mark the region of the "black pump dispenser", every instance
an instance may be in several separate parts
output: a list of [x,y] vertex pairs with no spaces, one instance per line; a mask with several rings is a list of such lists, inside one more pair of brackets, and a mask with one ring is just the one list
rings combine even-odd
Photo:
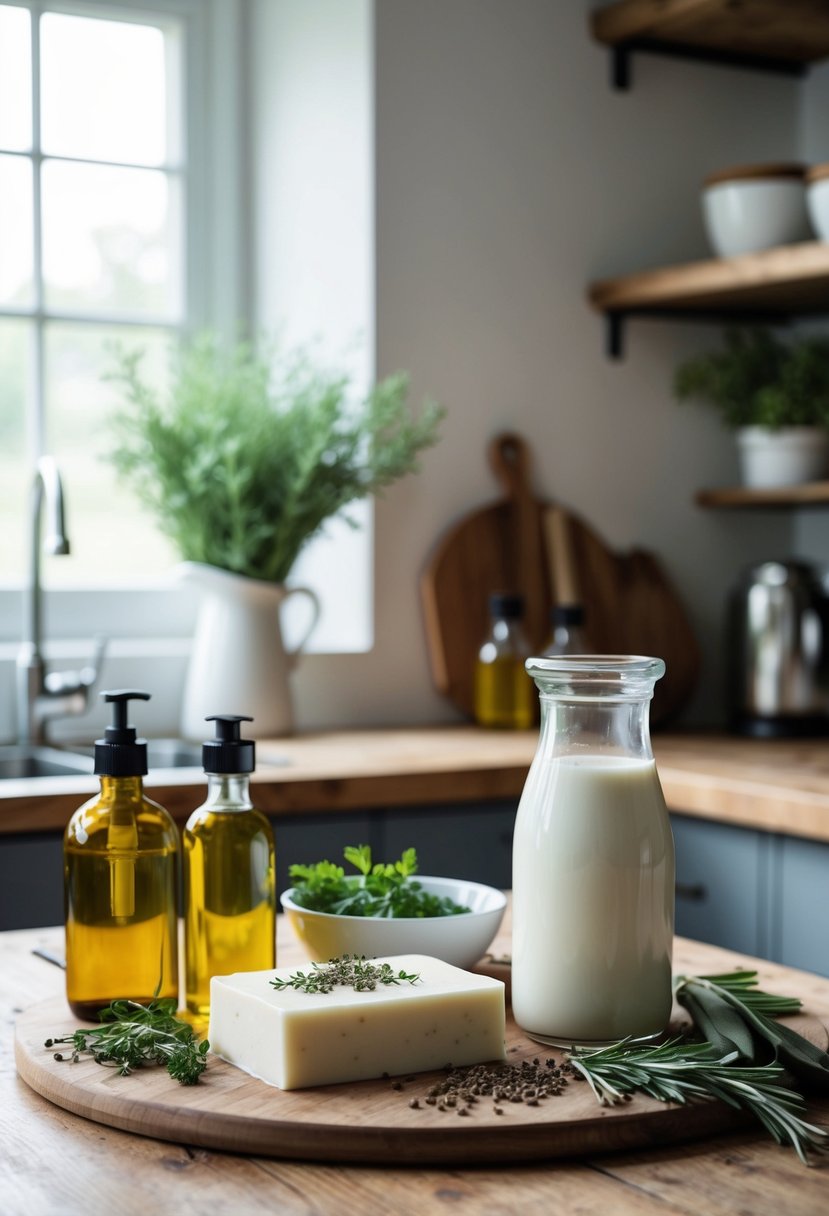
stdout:
[[137,738],[136,729],[128,724],[128,706],[130,701],[136,699],[149,701],[150,693],[134,690],[102,691],[101,697],[113,706],[112,723],[105,730],[104,738],[95,741],[94,770],[97,775],[124,777],[144,776],[148,773],[147,740]]
[[254,721],[251,717],[240,715],[211,715],[204,720],[216,723],[214,740],[204,742],[202,750],[202,762],[205,772],[209,774],[238,774],[254,772],[255,767],[255,741],[241,738],[241,723]]

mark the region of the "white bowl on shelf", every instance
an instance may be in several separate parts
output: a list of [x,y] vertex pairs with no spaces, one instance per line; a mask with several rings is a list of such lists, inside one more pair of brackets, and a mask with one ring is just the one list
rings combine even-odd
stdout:
[[720,257],[731,257],[807,240],[813,236],[806,199],[805,170],[803,166],[791,164],[741,166],[713,173],[705,180],[702,199],[705,228],[713,251]]
[[808,170],[806,177],[807,206],[812,226],[817,236],[820,240],[829,242],[829,163],[822,163],[814,166]]
[[320,962],[347,954],[370,958],[414,953],[432,956],[462,968],[470,968],[483,957],[499,929],[506,906],[506,897],[502,891],[479,883],[457,879],[417,875],[415,879],[427,893],[448,897],[456,903],[469,908],[469,912],[446,916],[418,918],[388,918],[335,915],[306,909],[293,900],[293,887],[281,895],[281,904],[296,935],[303,946],[310,960]]

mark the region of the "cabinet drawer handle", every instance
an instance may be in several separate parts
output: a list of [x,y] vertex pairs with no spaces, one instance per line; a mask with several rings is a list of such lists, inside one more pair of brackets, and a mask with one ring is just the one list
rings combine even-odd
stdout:
[[701,902],[707,899],[708,892],[706,886],[701,883],[687,883],[677,882],[675,888],[676,898],[696,902]]

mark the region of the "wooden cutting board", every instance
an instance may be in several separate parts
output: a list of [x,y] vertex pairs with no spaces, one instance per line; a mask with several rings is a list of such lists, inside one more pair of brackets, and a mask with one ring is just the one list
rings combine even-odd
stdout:
[[551,606],[577,599],[585,606],[587,631],[593,653],[644,654],[663,658],[667,673],[657,684],[650,717],[655,726],[669,721],[687,704],[699,677],[700,659],[697,643],[680,599],[656,557],[641,548],[615,554],[581,517],[534,495],[529,447],[519,435],[505,433],[496,437],[489,447],[489,462],[504,491],[503,497],[470,513],[443,533],[429,557],[419,583],[432,676],[436,687],[468,717],[474,717],[474,666],[478,650],[489,630],[488,598],[495,591],[519,591],[526,600],[526,630],[531,647],[537,654],[549,638]]
[[[481,1098],[468,1118],[424,1104],[428,1089],[442,1074],[423,1074],[403,1080],[401,1089],[395,1090],[391,1079],[289,1092],[271,1087],[213,1057],[201,1082],[194,1087],[180,1087],[161,1069],[140,1070],[127,1078],[86,1058],[77,1064],[56,1061],[43,1040],[57,1033],[67,1033],[78,1024],[62,998],[52,998],[29,1009],[17,1019],[15,1047],[17,1070],[31,1088],[58,1106],[109,1127],[195,1146],[294,1159],[389,1164],[489,1164],[548,1159],[659,1145],[711,1135],[740,1125],[745,1117],[719,1102],[673,1108],[641,1095],[619,1107],[601,1108],[585,1083],[570,1082],[563,1093],[532,1106],[502,1102],[503,1115],[494,1115],[490,1098]],[[509,1017],[507,1037],[508,1059],[513,1063],[554,1054],[525,1039]],[[785,1020],[825,1048],[826,1030],[816,1019],[800,1016]],[[413,1110],[408,1103],[417,1097],[421,1108]]]

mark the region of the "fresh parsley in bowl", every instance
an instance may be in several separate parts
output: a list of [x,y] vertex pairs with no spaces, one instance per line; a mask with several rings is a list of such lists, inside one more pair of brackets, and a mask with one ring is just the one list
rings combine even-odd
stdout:
[[396,863],[373,863],[369,845],[347,847],[344,857],[358,872],[347,876],[342,866],[326,861],[310,865],[292,865],[289,873],[295,885],[281,896],[282,907],[311,960],[320,961],[348,954],[369,958],[414,953],[427,954],[461,967],[470,967],[482,957],[499,928],[507,902],[503,893],[493,888],[459,879],[417,876],[417,851],[408,848]]

